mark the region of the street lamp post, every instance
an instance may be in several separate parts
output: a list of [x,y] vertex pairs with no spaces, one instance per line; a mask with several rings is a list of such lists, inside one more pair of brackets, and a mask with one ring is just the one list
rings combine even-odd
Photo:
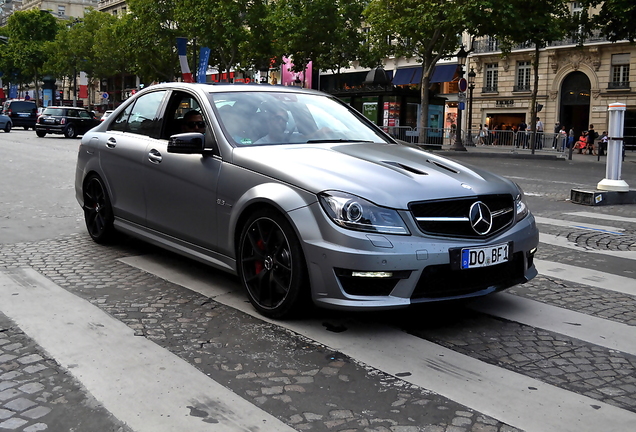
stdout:
[[475,82],[476,74],[472,66],[467,75],[468,77],[469,100],[468,103],[468,143],[472,142],[472,119],[473,97],[473,92],[475,88]]
[[[455,140],[453,144],[451,145],[450,150],[457,151],[467,151],[462,141],[461,131],[462,121],[462,102],[458,102],[457,123]],[[462,44],[459,51],[456,55],[459,67],[460,82],[465,81],[463,77],[464,73],[463,68],[466,62],[468,53]],[[466,90],[465,88],[462,90],[460,85],[460,93],[462,93]]]

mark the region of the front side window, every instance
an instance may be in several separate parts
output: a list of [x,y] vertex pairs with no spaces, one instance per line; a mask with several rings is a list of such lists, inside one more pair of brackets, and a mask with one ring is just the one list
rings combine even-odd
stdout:
[[239,146],[282,144],[302,144],[316,142],[387,142],[378,130],[355,114],[351,109],[332,98],[320,95],[282,92],[278,93],[268,92],[230,92],[228,93],[212,93],[210,96],[225,136],[230,143]]
[[498,84],[498,63],[487,63],[486,67],[485,86],[484,87],[483,92],[496,92]]
[[161,119],[159,116],[159,110],[162,101],[167,91],[155,91],[144,95],[138,98],[124,110],[110,126],[110,130],[114,130],[133,133],[158,138],[161,126]]
[[517,61],[517,67],[516,84],[514,90],[517,91],[530,91],[530,85],[531,63],[528,61]]

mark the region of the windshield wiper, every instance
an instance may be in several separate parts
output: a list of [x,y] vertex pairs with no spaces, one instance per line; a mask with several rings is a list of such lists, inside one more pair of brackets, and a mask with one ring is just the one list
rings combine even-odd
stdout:
[[313,139],[305,141],[308,143],[324,143],[355,142],[371,143],[375,142],[370,140],[354,139]]

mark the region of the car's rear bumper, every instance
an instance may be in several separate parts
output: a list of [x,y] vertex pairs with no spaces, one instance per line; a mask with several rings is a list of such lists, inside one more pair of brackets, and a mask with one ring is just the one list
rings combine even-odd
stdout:
[[63,125],[54,125],[36,124],[35,126],[35,130],[39,132],[43,132],[55,134],[63,134],[65,130],[65,126]]

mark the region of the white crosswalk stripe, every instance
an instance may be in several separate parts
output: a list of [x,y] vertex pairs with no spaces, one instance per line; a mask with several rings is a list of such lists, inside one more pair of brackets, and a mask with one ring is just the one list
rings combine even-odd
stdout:
[[[82,383],[110,412],[137,431],[233,431],[290,432],[294,429],[214,381],[183,360],[145,338],[133,336],[132,330],[97,307],[67,291],[31,269],[25,268],[11,274],[0,272],[0,309]],[[215,277],[201,268],[184,268],[183,262],[164,256],[145,255],[123,258],[119,261],[211,298],[220,303],[292,331],[369,366],[419,387],[436,393],[527,432],[578,432],[583,430],[630,431],[636,423],[636,413],[474,358],[384,324],[372,324],[347,320],[347,332],[336,333],[326,330],[320,320],[310,319],[284,322],[267,320],[255,312],[234,278]],[[475,301],[469,306],[481,313],[544,330],[630,355],[636,355],[636,334],[632,326],[592,316],[506,293],[499,293]],[[636,296],[635,278],[535,258],[539,274],[562,281]],[[541,233],[539,242],[580,252],[636,260],[636,251],[593,250],[571,243],[566,237]],[[541,217],[536,217],[539,224],[597,231],[619,236],[626,228]],[[616,225],[636,222],[632,219],[587,212],[570,212],[563,215],[614,221]],[[201,407],[212,415],[207,423],[188,412]]]
[[[31,337],[82,383],[104,406],[120,420],[128,424],[137,432],[172,432],[177,431],[200,432],[245,432],[249,431],[290,432],[294,429],[215,382],[180,358],[145,338],[135,336],[132,329],[95,306],[63,289],[28,267],[12,277],[0,272],[0,304],[3,312],[19,325],[22,330]],[[211,415],[209,420],[189,414],[194,410],[203,410]]]
[[[371,327],[348,322],[348,332],[335,334],[324,329],[320,322],[301,321],[276,323],[391,375],[406,372],[411,373],[404,380],[435,392],[526,431],[556,432],[590,430],[623,430],[636,420],[636,414],[480,361],[387,326],[379,325]],[[627,327],[558,308],[539,305],[534,301],[521,299],[514,302],[531,307],[535,311],[500,308],[493,307],[488,313],[493,315],[559,332],[609,348],[635,353],[634,338],[621,340],[620,334]],[[258,316],[250,305],[246,304],[243,293],[231,282],[217,284],[207,275],[190,271],[186,272],[168,260],[146,256],[121,259],[126,263],[193,290],[246,313]],[[574,328],[568,328],[568,321],[582,324],[584,335]],[[544,316],[535,315],[540,307]]]

